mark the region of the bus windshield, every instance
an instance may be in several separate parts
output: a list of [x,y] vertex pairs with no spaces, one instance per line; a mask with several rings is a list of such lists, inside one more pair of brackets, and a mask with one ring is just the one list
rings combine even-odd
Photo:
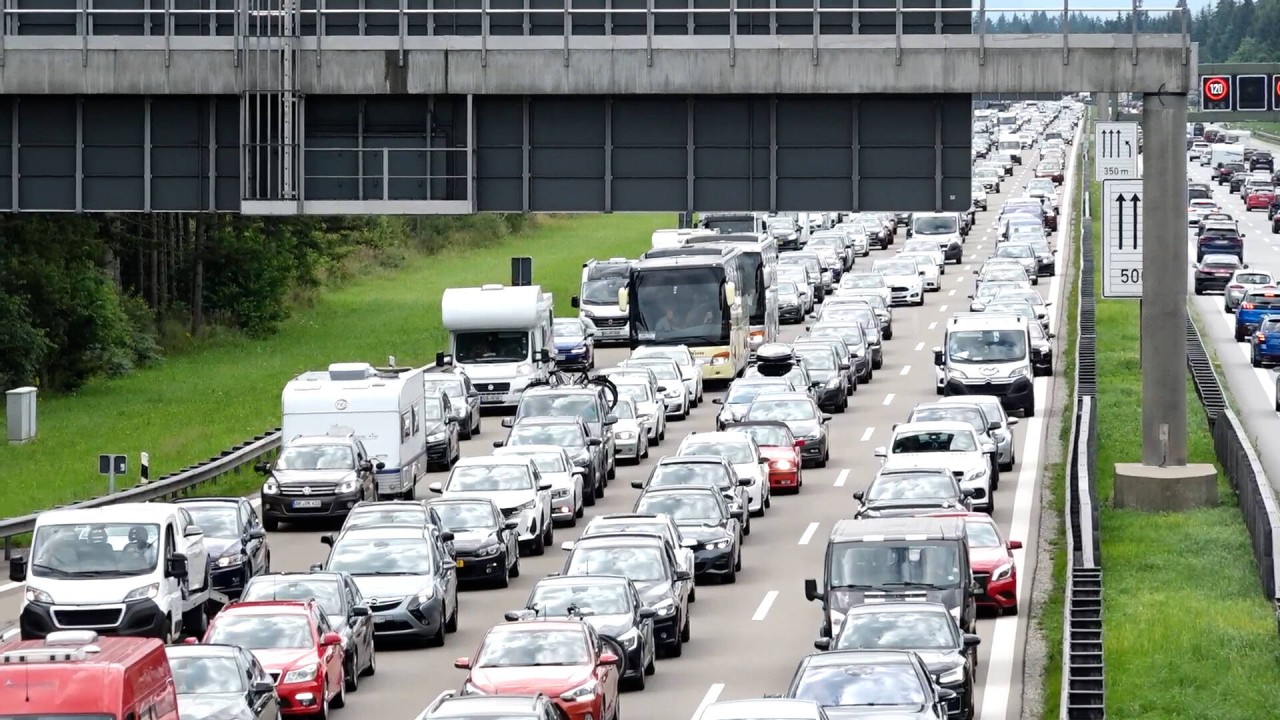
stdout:
[[667,267],[633,272],[631,279],[630,310],[633,341],[646,344],[726,345],[730,343],[731,316],[723,296],[725,273],[723,266]]

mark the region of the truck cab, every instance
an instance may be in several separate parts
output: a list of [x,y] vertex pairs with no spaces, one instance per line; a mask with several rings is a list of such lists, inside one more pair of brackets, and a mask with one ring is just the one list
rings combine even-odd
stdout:
[[947,322],[942,346],[933,348],[937,393],[945,396],[968,395],[994,395],[1000,397],[1002,405],[1008,411],[1022,411],[1024,417],[1034,417],[1035,403],[1032,369],[1033,354],[1037,352],[1032,344],[1026,318],[1011,314],[981,313],[961,313],[953,316]]
[[604,260],[591,259],[583,264],[579,295],[571,298],[571,306],[578,310],[581,316],[590,320],[595,325],[597,333],[595,339],[597,344],[613,343],[625,345],[629,337],[628,314],[619,307],[617,300],[619,290],[626,287],[630,273],[631,261],[625,258],[617,257]]
[[445,289],[441,304],[443,325],[449,333],[449,346],[451,361],[466,372],[479,393],[482,407],[514,409],[530,383],[546,379],[554,368],[554,301],[551,293],[546,293],[537,285],[509,287],[498,284],[489,284],[478,287]]

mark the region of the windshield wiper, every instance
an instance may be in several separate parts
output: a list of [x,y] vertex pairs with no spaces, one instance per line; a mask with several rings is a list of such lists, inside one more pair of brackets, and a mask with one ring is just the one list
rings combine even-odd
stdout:
[[30,566],[32,570],[37,570],[50,575],[54,575],[62,577],[70,577],[76,574],[63,569],[37,563]]
[[845,589],[854,590],[875,590],[880,586],[860,583],[848,583],[846,584],[831,584],[828,589],[833,590]]
[[359,573],[360,575],[383,576],[412,576],[430,574],[426,572],[394,571],[374,571],[372,572],[367,572]]
[[914,581],[896,581],[892,582],[881,583],[881,587],[919,587],[938,590],[949,589],[947,586],[924,582]]

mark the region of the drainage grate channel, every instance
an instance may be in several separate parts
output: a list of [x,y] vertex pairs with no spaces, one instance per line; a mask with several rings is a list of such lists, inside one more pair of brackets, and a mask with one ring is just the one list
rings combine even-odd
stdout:
[[1096,297],[1095,256],[1093,244],[1093,228],[1091,222],[1085,222],[1082,228],[1081,257],[1081,272],[1079,280],[1078,329],[1077,348],[1076,391],[1081,396],[1096,396],[1097,386],[1096,329]]
[[1187,355],[1186,361],[1188,369],[1191,374],[1197,393],[1200,398],[1210,425],[1212,426],[1217,417],[1226,407],[1225,396],[1200,335],[1193,321],[1188,317],[1186,321]]
[[1102,615],[1102,572],[1100,568],[1075,568],[1072,572],[1071,584],[1068,590],[1068,611],[1069,615],[1067,655],[1065,659],[1067,680],[1065,708],[1065,717],[1071,720],[1102,720],[1105,716],[1105,690]]

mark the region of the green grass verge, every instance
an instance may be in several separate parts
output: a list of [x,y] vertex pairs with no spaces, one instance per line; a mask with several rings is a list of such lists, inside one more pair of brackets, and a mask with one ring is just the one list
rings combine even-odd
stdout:
[[[1219,507],[1182,513],[1146,513],[1112,508],[1115,463],[1140,461],[1141,445],[1134,432],[1141,426],[1141,374],[1139,358],[1139,306],[1136,301],[1098,299],[1098,479],[1102,529],[1108,716],[1120,720],[1131,718],[1173,720],[1203,718],[1209,707],[1214,717],[1247,720],[1275,715],[1272,688],[1280,684],[1280,651],[1273,612],[1261,594],[1259,578],[1236,499],[1224,477],[1219,472]],[[1191,463],[1216,463],[1211,434],[1193,387],[1188,378],[1188,456]],[[1095,219],[1095,252],[1101,257],[1099,220]],[[1094,208],[1099,206],[1100,185],[1093,182]]]
[[[617,214],[542,219],[528,232],[482,248],[458,248],[435,255],[406,260],[401,266],[321,295],[311,307],[297,311],[276,336],[258,342],[234,337],[213,341],[199,351],[173,356],[158,366],[119,379],[93,382],[74,395],[41,400],[38,440],[24,446],[0,446],[0,467],[4,467],[4,491],[0,496],[0,517],[10,517],[106,493],[106,479],[95,473],[98,453],[128,453],[133,474],[140,451],[150,452],[153,478],[199,461],[280,423],[280,394],[285,383],[299,372],[323,368],[333,361],[385,362],[391,354],[401,363],[427,364],[447,341],[440,324],[440,300],[444,288],[510,281],[510,256],[533,256],[535,280],[556,295],[557,313],[571,314],[570,296],[577,293],[581,262],[591,257],[636,256],[648,247],[652,229],[676,226],[674,214]],[[247,472],[201,490],[215,493],[248,492],[260,482],[255,474]],[[120,480],[121,488],[134,484],[137,476]]]
[[1238,127],[1239,129],[1262,132],[1274,135],[1280,135],[1280,122],[1236,122],[1231,124],[1232,127]]

